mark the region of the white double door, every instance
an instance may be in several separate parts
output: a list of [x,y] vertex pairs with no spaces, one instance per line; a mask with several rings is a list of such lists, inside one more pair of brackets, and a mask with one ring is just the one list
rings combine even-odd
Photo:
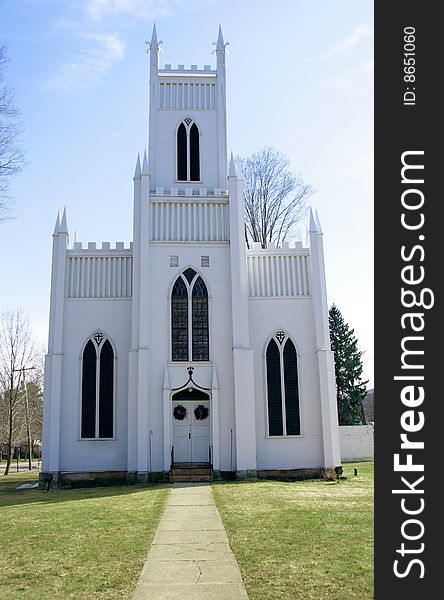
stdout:
[[194,412],[197,406],[202,405],[206,407],[209,412],[210,406],[209,401],[180,401],[172,403],[172,412],[177,405],[183,405],[186,409],[186,417],[182,420],[176,419],[172,413],[173,429],[174,463],[205,463],[209,462],[210,431],[210,414],[205,419],[197,420]]

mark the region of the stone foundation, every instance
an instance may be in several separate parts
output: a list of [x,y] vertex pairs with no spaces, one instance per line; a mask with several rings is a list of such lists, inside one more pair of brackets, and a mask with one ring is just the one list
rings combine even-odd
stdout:
[[236,472],[236,479],[239,480],[243,480],[256,479],[257,477],[257,471],[255,470],[239,470],[237,471]]
[[257,471],[257,479],[268,479],[286,481],[294,481],[310,479],[319,479],[323,477],[323,470],[320,468],[311,468],[307,469],[298,469],[276,470],[261,470]]
[[69,488],[86,487],[124,485],[127,483],[127,471],[101,471],[99,472],[60,472],[58,480],[58,487],[65,487]]
[[[61,487],[70,488],[140,484],[144,485],[152,483],[169,483],[171,474],[167,471],[151,472],[101,471],[99,472],[54,472],[51,487]],[[311,468],[307,469],[265,470],[240,470],[231,472],[223,471],[213,471],[214,480],[236,481],[245,481],[257,479],[267,479],[285,481],[294,481],[310,479],[324,479],[332,481],[338,479],[334,469]],[[42,473],[39,473],[39,485],[44,490],[46,486]]]

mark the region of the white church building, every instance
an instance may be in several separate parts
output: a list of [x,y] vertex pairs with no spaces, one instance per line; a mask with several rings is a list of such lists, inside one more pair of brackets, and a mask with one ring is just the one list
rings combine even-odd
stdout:
[[159,45],[155,28],[149,46],[150,70],[149,101],[149,146],[134,172],[133,243],[70,243],[66,215],[56,221],[53,244],[48,352],[46,356],[42,471],[60,481],[113,479],[129,482],[168,479],[173,467],[200,465],[211,469],[214,476],[253,477],[330,474],[341,464],[335,388],[334,359],[330,346],[322,235],[318,217],[311,212],[307,248],[302,243],[246,247],[244,233],[243,181],[239,165],[227,156],[226,99],[226,51],[221,29],[216,46],[216,67],[159,66]]

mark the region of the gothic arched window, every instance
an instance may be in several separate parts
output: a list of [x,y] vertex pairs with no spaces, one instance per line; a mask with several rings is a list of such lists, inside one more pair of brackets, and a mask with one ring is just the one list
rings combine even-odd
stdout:
[[282,331],[278,331],[267,346],[266,357],[267,394],[268,406],[268,435],[273,436],[300,435],[300,422],[299,401],[297,355],[295,346],[291,339]]
[[176,281],[172,290],[171,307],[172,344],[172,361],[188,361],[188,294],[187,287],[182,277],[179,277]]
[[184,123],[181,123],[178,129],[177,136],[177,180],[184,181],[188,179],[187,174],[187,165],[188,161],[187,156],[187,134],[186,129]]
[[110,341],[98,330],[85,346],[82,358],[82,391],[81,414],[81,438],[113,438],[114,432],[114,352]]
[[188,361],[191,356],[191,361],[209,361],[208,295],[207,288],[202,278],[191,268],[187,268],[177,279],[172,289],[171,304],[172,355],[172,361]]
[[200,179],[199,149],[199,132],[197,127],[194,122],[191,127],[189,136],[190,140],[190,181],[199,181]]
[[200,181],[200,159],[199,136],[199,130],[196,124],[188,116],[179,126],[177,130],[177,181]]
[[193,285],[192,296],[192,351],[193,361],[209,361],[208,319],[208,295],[206,286],[201,277],[198,277]]

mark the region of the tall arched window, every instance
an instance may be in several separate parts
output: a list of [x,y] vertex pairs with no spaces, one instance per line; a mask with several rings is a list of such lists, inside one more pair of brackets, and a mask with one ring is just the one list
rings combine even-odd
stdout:
[[187,174],[188,155],[187,150],[187,132],[184,123],[181,123],[178,129],[177,136],[177,180],[184,181],[188,179]]
[[98,330],[88,342],[84,349],[82,359],[82,390],[81,423],[81,438],[112,438],[114,434],[114,352],[110,341]]
[[200,159],[199,136],[199,130],[196,124],[188,116],[179,126],[177,130],[177,181],[200,181]]
[[193,181],[199,181],[200,179],[199,149],[199,132],[197,127],[195,123],[193,123],[190,129],[190,180]]
[[297,356],[296,349],[291,339],[282,331],[278,331],[268,344],[266,354],[267,393],[268,409],[268,432],[270,436],[300,435],[300,419],[299,402]]
[[208,295],[207,288],[203,280],[194,269],[188,268],[178,277],[173,287],[171,299],[172,356],[172,361],[188,361],[191,356],[191,361],[209,361]]
[[172,361],[188,361],[188,294],[187,287],[182,277],[179,277],[176,281],[172,290],[171,307],[172,344]]

